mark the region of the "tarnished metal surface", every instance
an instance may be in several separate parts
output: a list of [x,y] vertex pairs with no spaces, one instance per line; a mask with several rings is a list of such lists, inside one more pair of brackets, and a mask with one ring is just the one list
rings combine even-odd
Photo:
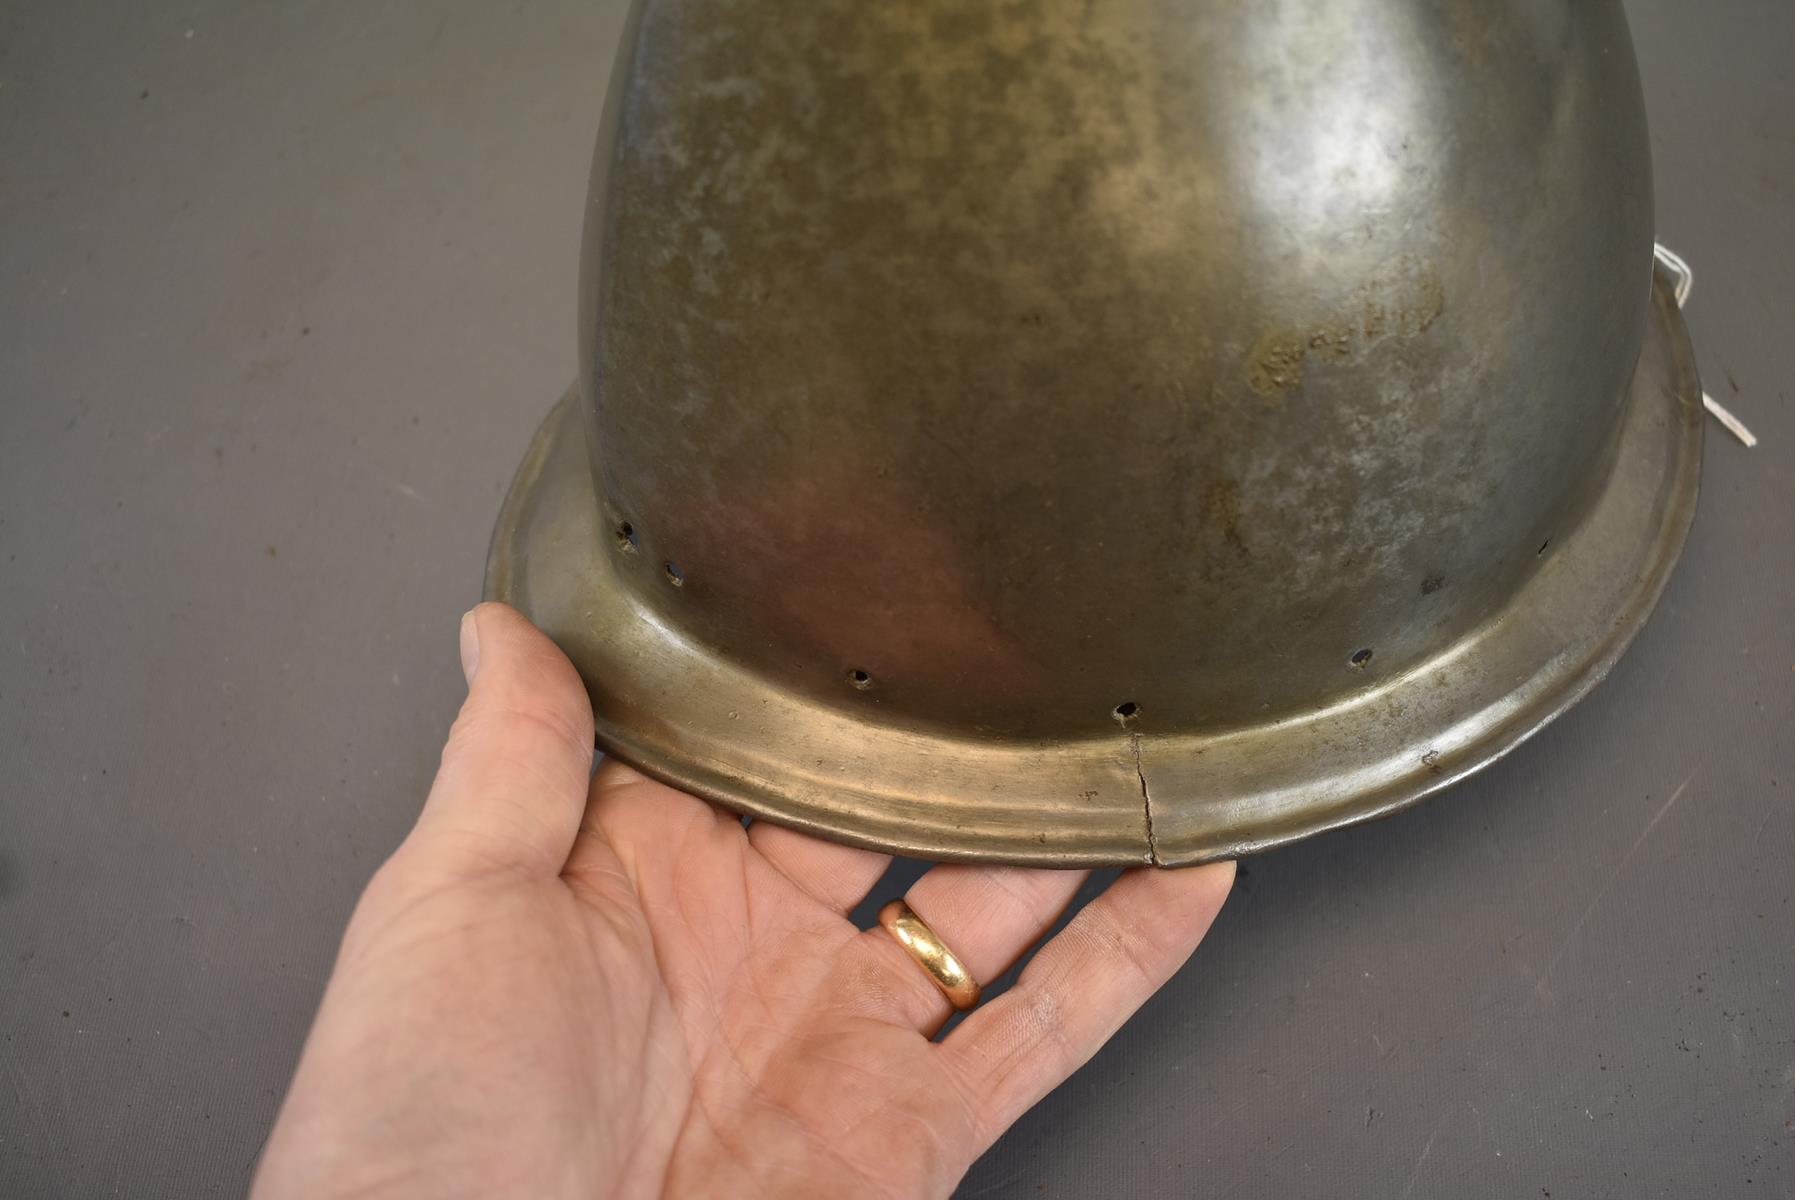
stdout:
[[838,0],[652,0],[637,7],[595,160],[581,315],[583,379],[525,463],[496,535],[487,591],[521,605],[571,651],[591,686],[603,743],[657,775],[744,809],[844,838],[932,855],[1042,862],[1184,862],[1247,850],[1387,810],[1482,765],[1568,704],[1603,672],[1650,609],[1693,512],[1701,398],[1674,303],[1647,295],[1653,245],[1648,151],[1638,79],[1618,2],[1389,0],[866,5]]

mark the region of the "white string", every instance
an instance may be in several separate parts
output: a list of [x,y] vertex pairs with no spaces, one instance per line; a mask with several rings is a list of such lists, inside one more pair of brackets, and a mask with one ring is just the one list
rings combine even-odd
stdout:
[[1748,448],[1755,448],[1758,444],[1758,438],[1738,418],[1707,393],[1703,392],[1703,403],[1708,412],[1716,418]]
[[1674,274],[1678,278],[1673,291],[1679,309],[1686,307],[1693,289],[1694,275],[1693,270],[1682,257],[1662,244],[1658,242],[1655,246],[1655,258]]
[[[1685,307],[1693,290],[1694,272],[1683,258],[1659,242],[1655,247],[1655,259],[1676,277],[1673,294],[1679,309]],[[1702,397],[1705,409],[1748,448],[1757,447],[1758,439],[1744,423],[1704,390]]]

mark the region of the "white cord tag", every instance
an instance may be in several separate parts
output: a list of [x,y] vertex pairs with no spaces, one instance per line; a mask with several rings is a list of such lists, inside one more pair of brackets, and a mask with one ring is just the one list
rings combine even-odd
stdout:
[[[1655,245],[1655,256],[1676,278],[1673,295],[1679,308],[1685,307],[1693,290],[1694,276],[1693,270],[1683,258],[1660,243]],[[1705,391],[1702,397],[1705,409],[1747,447],[1757,447],[1758,439],[1743,422]]]

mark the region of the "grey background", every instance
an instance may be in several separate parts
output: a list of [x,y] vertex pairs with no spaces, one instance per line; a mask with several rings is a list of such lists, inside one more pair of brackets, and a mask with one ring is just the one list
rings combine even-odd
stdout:
[[[622,6],[590,0],[127,3],[0,4],[0,1196],[230,1196],[244,1189],[357,890],[410,823],[461,691],[454,646],[503,488],[538,419],[574,372],[572,296],[587,157]],[[1690,321],[1707,383],[1765,439],[1750,453],[1711,425],[1701,516],[1658,613],[1603,689],[1500,766],[1417,812],[1254,860],[1200,955],[1097,1060],[1019,1124],[968,1176],[965,1195],[1795,1196],[1795,603],[1795,10],[1783,0],[1640,0],[1630,5],[1655,127],[1661,234],[1698,268]]]

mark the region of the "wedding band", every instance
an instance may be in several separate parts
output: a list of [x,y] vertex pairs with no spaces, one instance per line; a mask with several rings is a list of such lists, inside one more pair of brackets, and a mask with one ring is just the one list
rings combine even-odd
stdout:
[[966,1011],[978,1005],[982,989],[963,964],[930,927],[901,898],[884,905],[879,914],[879,923],[925,970],[956,1010]]

